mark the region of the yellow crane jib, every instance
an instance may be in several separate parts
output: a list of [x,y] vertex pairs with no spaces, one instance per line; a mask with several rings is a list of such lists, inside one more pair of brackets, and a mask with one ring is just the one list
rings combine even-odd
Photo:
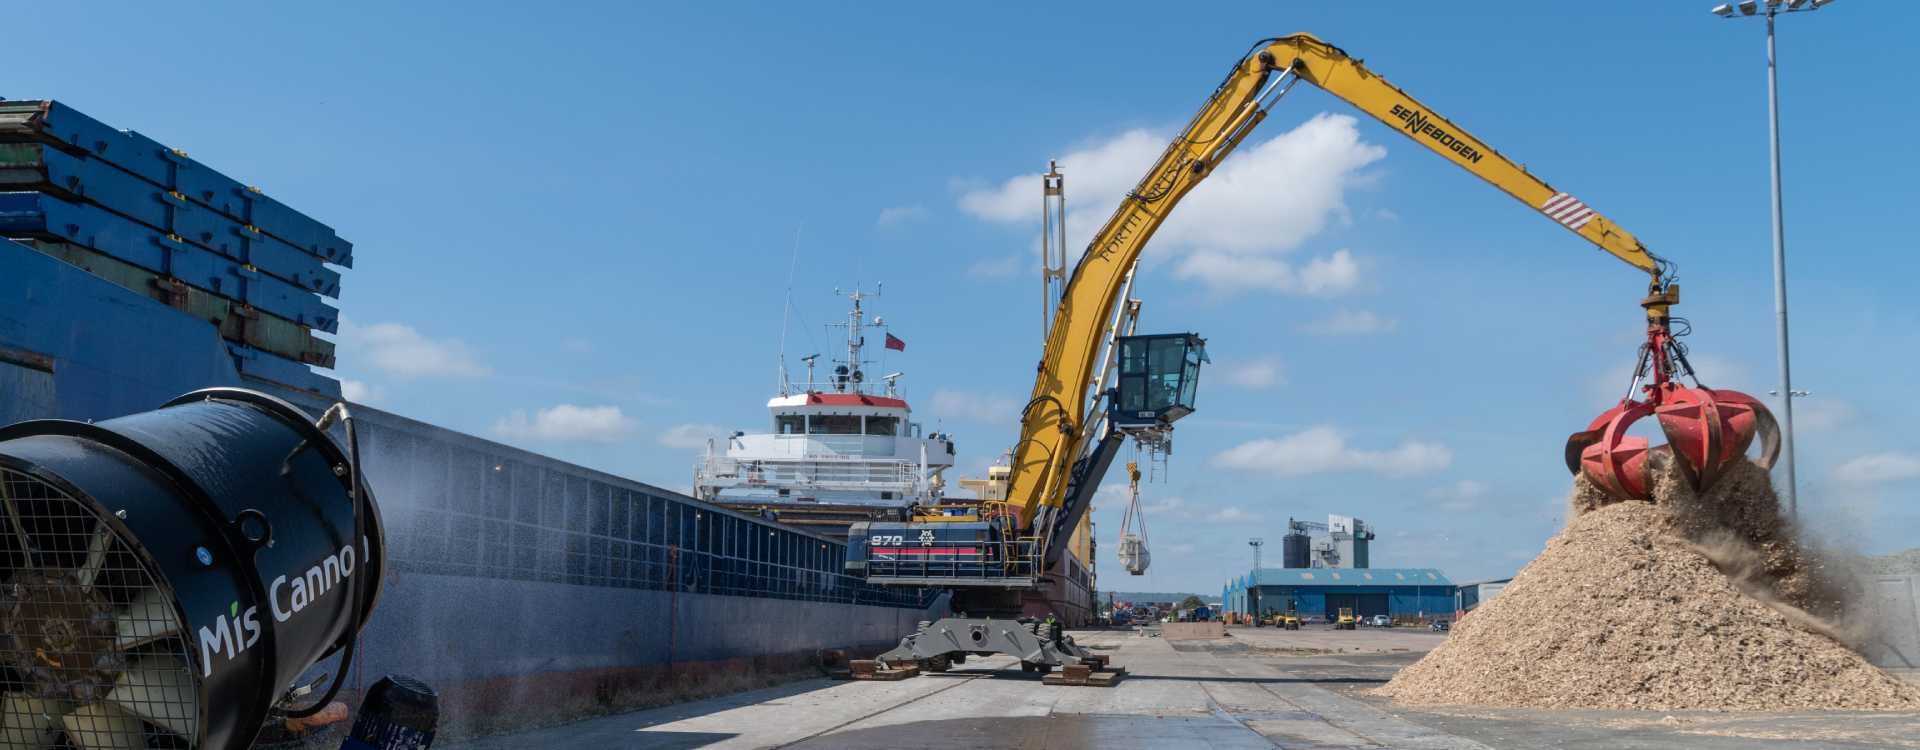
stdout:
[[1616,257],[1650,274],[1648,317],[1664,319],[1677,290],[1668,290],[1660,276],[1665,265],[1633,236],[1571,195],[1556,189],[1371,71],[1344,51],[1305,33],[1258,42],[1234,67],[1089,244],[1061,297],[1025,411],[1006,496],[1016,506],[1020,528],[1032,528],[1048,511],[1063,502],[1073,463],[1098,436],[1087,432],[1104,323],[1111,318],[1128,270],[1175,206],[1237,148],[1296,83],[1304,80],[1342,99],[1490,183]]

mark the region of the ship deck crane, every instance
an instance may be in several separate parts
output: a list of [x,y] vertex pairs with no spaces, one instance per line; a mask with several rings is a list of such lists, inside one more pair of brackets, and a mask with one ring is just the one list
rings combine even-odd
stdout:
[[[1053,565],[1118,449],[1128,436],[1150,446],[1165,444],[1176,420],[1191,412],[1205,341],[1192,334],[1116,337],[1114,325],[1141,252],[1181,199],[1214,172],[1295,85],[1304,81],[1325,90],[1525,204],[1649,277],[1643,299],[1646,335],[1626,398],[1566,441],[1567,468],[1620,498],[1648,498],[1655,450],[1626,428],[1646,415],[1656,416],[1684,473],[1696,488],[1709,487],[1725,468],[1744,455],[1757,434],[1764,437],[1759,463],[1769,466],[1779,446],[1770,413],[1751,395],[1701,386],[1673,329],[1670,308],[1680,300],[1665,263],[1630,233],[1570,194],[1557,189],[1373,72],[1343,50],[1306,33],[1262,40],[1243,56],[1092,240],[1071,273],[1051,321],[1001,499],[927,509],[909,522],[856,526],[850,533],[848,569],[872,582],[953,588],[956,611],[1017,616],[1021,599]],[[1084,663],[1090,655],[1056,633],[1050,638],[1036,625],[1022,630],[989,618],[947,618],[907,637],[882,659],[946,663],[948,655],[996,652],[1017,654],[1029,667]],[[1117,348],[1117,387],[1107,388],[1105,374]]]

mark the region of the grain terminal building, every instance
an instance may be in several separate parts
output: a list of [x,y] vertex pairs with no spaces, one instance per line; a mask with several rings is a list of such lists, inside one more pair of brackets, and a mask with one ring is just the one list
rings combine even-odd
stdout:
[[1342,608],[1351,608],[1359,616],[1388,615],[1395,618],[1451,618],[1455,608],[1455,586],[1440,570],[1427,568],[1260,568],[1229,582],[1223,590],[1224,611],[1235,614],[1263,614],[1287,611],[1290,601],[1298,613],[1305,615],[1334,615]]

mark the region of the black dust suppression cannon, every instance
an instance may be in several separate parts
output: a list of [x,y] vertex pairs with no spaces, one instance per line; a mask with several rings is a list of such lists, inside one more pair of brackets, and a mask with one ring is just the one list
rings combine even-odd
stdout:
[[[95,750],[130,748],[245,748],[253,743],[271,709],[292,716],[308,715],[333,699],[351,661],[353,640],[378,600],[385,551],[377,507],[357,469],[353,423],[340,406],[316,420],[284,401],[246,389],[216,388],[189,393],[153,411],[92,423],[40,419],[0,428],[0,747]],[[302,672],[337,651],[343,656],[323,697],[308,707],[282,705]],[[340,416],[349,437],[344,451],[325,431]]]

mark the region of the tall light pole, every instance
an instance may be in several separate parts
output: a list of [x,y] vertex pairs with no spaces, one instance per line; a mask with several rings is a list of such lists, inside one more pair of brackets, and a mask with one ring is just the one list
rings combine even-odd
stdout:
[[1764,9],[1757,0],[1743,0],[1736,4],[1721,4],[1711,9],[1715,15],[1724,18],[1763,16],[1766,21],[1772,217],[1773,262],[1780,384],[1777,393],[1782,399],[1781,421],[1785,498],[1789,516],[1797,516],[1797,489],[1793,432],[1793,398],[1804,394],[1793,390],[1790,371],[1788,310],[1787,304],[1777,78],[1774,25],[1776,16],[1783,13],[1812,12],[1831,4],[1832,0],[1765,0]]

